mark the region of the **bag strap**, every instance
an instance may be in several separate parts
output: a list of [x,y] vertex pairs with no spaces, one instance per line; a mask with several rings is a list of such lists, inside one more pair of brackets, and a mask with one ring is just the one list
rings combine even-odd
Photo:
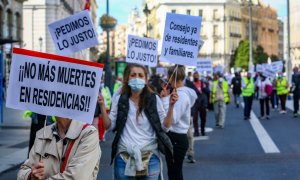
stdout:
[[[72,140],[70,143],[66,152],[66,155],[60,169],[60,173],[63,173],[65,170],[69,156],[73,146],[75,142],[75,140]],[[84,130],[87,126],[88,128],[89,124],[85,124],[84,126],[83,124],[82,130]]]

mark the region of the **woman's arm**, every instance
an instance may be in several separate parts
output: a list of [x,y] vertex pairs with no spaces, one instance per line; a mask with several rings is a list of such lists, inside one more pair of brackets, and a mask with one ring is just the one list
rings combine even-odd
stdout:
[[99,93],[98,97],[98,101],[100,108],[101,114],[103,121],[104,128],[107,129],[110,127],[111,123],[111,121],[108,116],[105,105],[104,99],[101,93]]
[[168,111],[165,119],[163,123],[165,128],[170,128],[172,124],[173,114],[174,106],[176,102],[178,99],[178,95],[176,90],[175,88],[171,94],[171,97],[170,98]]

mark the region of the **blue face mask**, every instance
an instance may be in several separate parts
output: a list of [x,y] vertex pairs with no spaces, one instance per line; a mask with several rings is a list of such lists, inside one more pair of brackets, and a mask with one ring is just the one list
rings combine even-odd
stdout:
[[139,78],[135,78],[130,80],[129,80],[128,84],[133,92],[138,92],[142,90],[145,86],[145,80]]

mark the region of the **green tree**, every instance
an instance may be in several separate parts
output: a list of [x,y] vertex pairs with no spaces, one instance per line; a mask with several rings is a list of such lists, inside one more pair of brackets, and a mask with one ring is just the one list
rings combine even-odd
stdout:
[[100,54],[97,62],[100,63],[104,64],[106,59],[107,59],[107,52],[106,51]]
[[255,52],[254,57],[254,64],[260,64],[267,63],[268,59],[268,54],[264,52],[264,48],[260,45],[258,45]]
[[277,56],[273,54],[271,56],[271,60],[272,62],[279,61],[279,60],[278,56]]
[[244,40],[240,42],[238,47],[237,50],[234,62],[234,66],[235,68],[240,67],[243,69],[248,69],[249,57],[249,42],[248,40]]

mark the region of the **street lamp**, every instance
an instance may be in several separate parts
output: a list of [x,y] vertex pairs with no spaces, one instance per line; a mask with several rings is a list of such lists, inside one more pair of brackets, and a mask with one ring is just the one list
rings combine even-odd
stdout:
[[288,35],[287,40],[287,47],[288,45],[287,53],[287,70],[288,82],[290,82],[291,74],[291,68],[292,68],[290,52],[290,4],[289,0],[287,0],[287,37]]
[[112,73],[110,65],[110,52],[109,54],[110,46],[110,40],[109,31],[114,29],[117,23],[117,20],[109,15],[109,0],[107,0],[106,14],[103,15],[100,19],[100,25],[103,30],[106,31],[107,35],[107,58],[105,62],[105,66],[104,68],[105,74],[105,78],[104,80],[105,86],[109,87],[110,90],[112,90]]
[[143,11],[146,16],[146,37],[148,37],[148,32],[149,28],[148,21],[148,16],[150,13],[151,12],[148,8],[147,3],[145,5],[145,9],[144,7]]
[[249,5],[248,3],[249,7],[249,69],[250,71],[252,64],[253,66],[253,45],[252,30],[252,0],[249,0]]
[[40,51],[42,51],[42,45],[43,41],[42,43],[43,39],[41,36],[39,39]]

